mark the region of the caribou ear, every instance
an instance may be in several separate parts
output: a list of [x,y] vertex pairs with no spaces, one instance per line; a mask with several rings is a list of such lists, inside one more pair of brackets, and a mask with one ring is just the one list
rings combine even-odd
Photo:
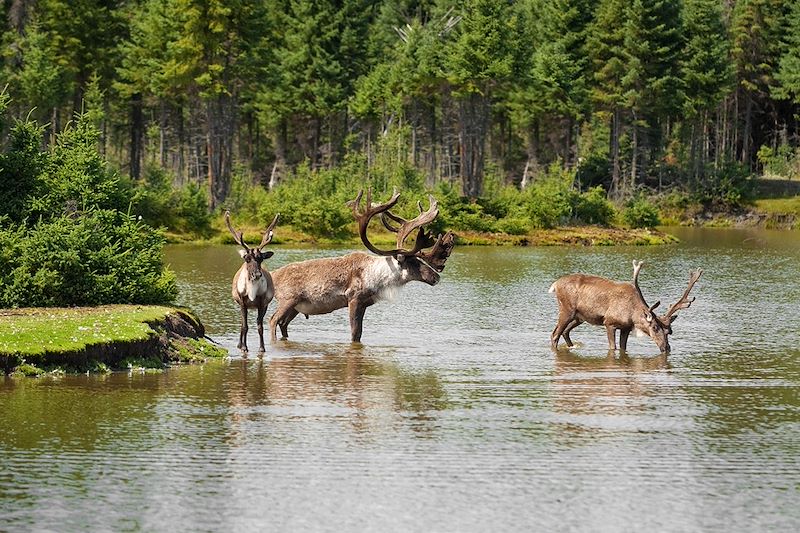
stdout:
[[647,322],[652,322],[653,318],[653,316],[651,313],[647,312],[648,313],[644,313],[644,317]]
[[248,252],[247,251],[243,249],[239,249],[238,252],[240,256],[244,259]]
[[274,252],[272,251],[268,251],[264,252],[261,252],[261,259],[264,260],[268,259],[274,255]]
[[398,254],[396,257],[397,261],[401,264],[405,262],[406,258],[407,257],[403,254]]

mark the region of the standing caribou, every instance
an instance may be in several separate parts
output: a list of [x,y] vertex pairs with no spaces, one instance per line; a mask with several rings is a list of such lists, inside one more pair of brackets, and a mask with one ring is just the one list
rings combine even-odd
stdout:
[[[371,190],[367,191],[365,211],[359,211],[363,190],[349,204],[358,223],[360,238],[365,247],[376,255],[356,252],[340,257],[308,260],[283,266],[272,273],[278,305],[270,320],[271,338],[276,341],[276,328],[280,327],[283,338],[288,338],[288,324],[300,313],[307,315],[326,314],[346,306],[349,311],[352,342],[360,342],[364,315],[366,308],[385,298],[410,281],[422,281],[432,286],[438,282],[455,242],[452,232],[434,238],[424,227],[435,219],[439,213],[437,200],[429,196],[430,208],[424,212],[418,203],[420,214],[412,220],[405,220],[389,211],[398,201],[400,194],[396,191],[388,202],[377,205],[371,203]],[[384,227],[396,233],[396,249],[380,250],[368,240],[367,231],[371,219],[380,214]],[[406,248],[405,242],[415,229],[417,232],[413,248]]]
[[276,214],[273,220],[264,233],[261,244],[254,248],[249,248],[244,241],[242,232],[234,230],[230,221],[230,213],[226,210],[225,217],[225,222],[236,243],[242,247],[239,253],[244,262],[234,276],[232,283],[232,297],[239,304],[241,312],[241,327],[238,348],[244,351],[248,351],[246,340],[248,330],[247,309],[257,309],[257,322],[261,351],[265,350],[263,334],[263,320],[268,306],[274,295],[274,286],[270,273],[262,268],[262,262],[272,256],[275,252],[269,251],[265,252],[261,249],[270,242],[280,214]]
[[584,322],[605,326],[607,334],[609,349],[616,350],[616,331],[620,330],[620,349],[625,352],[629,335],[634,328],[644,333],[653,339],[663,354],[671,351],[667,336],[673,333],[671,326],[677,317],[676,312],[689,307],[695,298],[687,298],[690,292],[702,273],[702,268],[691,272],[688,286],[679,300],[669,308],[666,314],[659,317],[652,312],[659,306],[660,302],[648,306],[644,298],[638,283],[638,274],[644,262],[633,260],[633,283],[617,282],[600,277],[581,274],[573,274],[561,277],[551,285],[549,292],[556,295],[559,307],[558,323],[552,333],[551,346],[555,349],[561,336],[570,348],[573,344],[569,336],[570,331]]

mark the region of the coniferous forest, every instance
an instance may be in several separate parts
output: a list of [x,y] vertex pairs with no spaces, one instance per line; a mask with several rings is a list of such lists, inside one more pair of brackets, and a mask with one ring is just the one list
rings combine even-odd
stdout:
[[[0,4],[3,25],[0,63],[7,107],[1,126],[5,150],[11,143],[8,133],[19,120],[38,123],[42,149],[58,145],[59,135],[79,117],[98,128],[98,152],[138,191],[139,208],[156,223],[170,225],[168,213],[229,207],[274,212],[291,199],[281,186],[295,183],[296,225],[311,214],[320,232],[332,235],[348,221],[336,193],[354,182],[433,190],[464,206],[461,223],[480,229],[480,217],[491,212],[498,220],[514,209],[524,213],[499,230],[558,223],[559,213],[539,213],[550,206],[497,206],[504,187],[525,190],[556,179],[569,182],[573,215],[581,202],[591,205],[583,220],[592,223],[592,200],[630,201],[645,193],[678,192],[706,203],[738,203],[746,180],[770,165],[788,175],[796,172],[800,105],[800,3],[777,0],[281,0],[259,1],[223,0],[6,0]],[[536,192],[547,202],[564,192],[545,188]],[[196,213],[197,224],[207,223],[204,213]]]

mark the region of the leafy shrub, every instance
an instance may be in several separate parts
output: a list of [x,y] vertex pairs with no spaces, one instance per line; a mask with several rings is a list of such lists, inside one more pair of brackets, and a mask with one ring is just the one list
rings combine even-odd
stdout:
[[696,193],[698,199],[706,208],[714,210],[729,210],[742,207],[750,201],[753,195],[754,183],[747,167],[736,162],[730,161],[724,163],[716,172],[699,185]]
[[165,303],[173,300],[177,293],[174,274],[164,268],[162,257],[163,237],[150,227],[121,212],[109,210],[93,210],[76,216],[62,216],[39,222],[32,228],[11,227],[0,230],[0,243],[3,247],[3,253],[0,257],[0,307],[93,305],[112,303]]
[[510,235],[522,235],[527,234],[530,228],[530,220],[526,217],[506,217],[497,221],[496,228],[498,231],[506,233]]
[[9,136],[9,145],[8,150],[0,155],[0,215],[7,214],[14,220],[21,220],[26,215],[25,210],[30,196],[34,191],[39,177],[42,173],[47,160],[46,153],[40,151],[39,147],[43,132],[43,128],[31,122],[19,122],[12,129]]
[[148,223],[155,226],[162,226],[188,232],[205,233],[210,230],[211,215],[208,211],[208,199],[205,189],[194,183],[190,183],[179,188],[173,187],[173,179],[165,170],[158,168],[147,168],[143,181],[132,186],[134,192],[132,201],[135,211]]
[[644,196],[637,196],[626,204],[625,208],[622,213],[623,220],[629,227],[636,228],[652,227],[657,226],[660,222],[657,208]]
[[568,171],[563,170],[559,163],[555,163],[548,169],[546,174],[540,177],[525,191],[527,198],[525,203],[528,215],[534,228],[552,228],[566,222],[574,216],[574,207],[577,203],[578,194],[572,187],[574,175]]
[[575,217],[579,220],[585,223],[589,224],[610,225],[615,216],[615,209],[607,199],[605,191],[601,186],[597,186],[590,189],[578,197],[575,208]]
[[610,187],[611,181],[611,167],[607,156],[595,153],[593,153],[581,161],[576,172],[576,181],[581,188],[588,188],[602,186],[606,188]]
[[126,210],[131,199],[131,193],[116,173],[111,170],[96,149],[100,134],[85,116],[81,116],[58,136],[56,144],[46,155],[46,161],[42,173],[38,176],[35,194],[29,197],[30,215],[48,217],[78,211],[83,211],[93,208]]
[[758,150],[757,159],[762,166],[764,174],[772,175],[792,179],[800,173],[800,153],[787,144],[782,144],[775,149],[765,145]]
[[[41,128],[30,122],[17,123],[12,133],[9,148],[0,158],[0,194],[11,208],[0,211],[0,307],[93,305],[111,303],[159,303],[172,301],[176,295],[175,275],[164,268],[162,257],[163,236],[138,218],[125,213],[135,198],[131,184],[111,171],[96,149],[98,133],[84,114],[58,136],[55,146],[43,152],[39,147]],[[161,200],[170,184],[156,183],[148,198],[152,213],[168,211]],[[188,202],[184,214],[192,210],[193,202]],[[19,180],[16,188],[6,186],[15,180]]]

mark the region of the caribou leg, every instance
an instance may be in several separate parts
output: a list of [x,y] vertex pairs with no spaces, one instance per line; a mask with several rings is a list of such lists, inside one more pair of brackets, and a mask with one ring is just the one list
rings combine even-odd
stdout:
[[582,323],[581,321],[576,318],[566,327],[562,334],[567,346],[572,348],[574,345],[569,336],[569,333],[575,328]]
[[360,342],[362,334],[363,324],[363,319],[367,305],[367,304],[356,299],[348,301],[348,306],[350,318],[351,332],[351,342]]
[[569,324],[574,320],[574,316],[570,314],[563,312],[560,312],[557,324],[551,335],[551,345],[553,349],[556,349],[558,344],[559,339]]
[[290,313],[287,314],[284,318],[279,321],[278,325],[280,328],[283,338],[288,338],[288,324],[300,313],[296,309],[292,308]]
[[[275,342],[277,339],[276,331],[279,324],[284,323],[288,325],[286,317],[290,316],[293,318],[297,313],[294,308],[295,303],[291,301],[280,302],[276,310],[270,318],[270,325],[271,341]],[[283,325],[282,324],[281,329],[285,338],[287,335]]]
[[239,342],[237,347],[247,353],[248,349],[246,344],[246,340],[248,329],[247,308],[245,305],[241,305],[241,322],[240,335]]
[[259,336],[260,346],[260,352],[265,352],[264,337],[264,329],[263,322],[267,309],[267,304],[258,309],[257,320],[257,324]]
[[612,350],[616,350],[616,332],[617,328],[612,325],[605,325],[607,333],[609,349]]
[[632,330],[630,328],[620,329],[620,351],[625,352],[627,348],[627,342],[630,334]]

